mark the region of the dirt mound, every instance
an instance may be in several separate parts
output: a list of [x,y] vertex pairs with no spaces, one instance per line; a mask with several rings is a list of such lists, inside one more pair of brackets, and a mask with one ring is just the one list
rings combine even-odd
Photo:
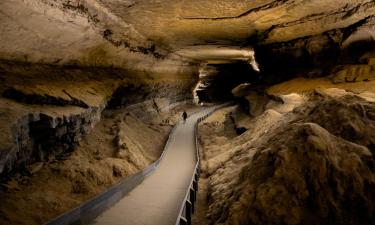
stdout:
[[375,165],[371,154],[367,148],[344,140],[333,135],[319,125],[311,123],[303,123],[301,124],[292,124],[269,141],[270,147],[257,152],[249,165],[245,166],[240,174],[239,185],[234,189],[234,193],[228,206],[228,224],[371,224],[374,218],[375,206],[374,202],[375,196],[374,190],[375,186]]
[[309,113],[307,121],[319,124],[333,134],[355,143],[366,146],[375,151],[374,147],[375,145],[375,104],[367,102],[361,98],[354,96],[346,95],[338,100],[334,98],[330,98],[327,100],[320,103]]
[[[311,96],[306,96],[307,101],[291,111],[278,113],[277,120],[267,123],[268,114],[280,106],[272,106],[261,115],[250,121],[249,130],[241,135],[232,139],[228,144],[220,146],[222,155],[205,159],[208,163],[213,160],[220,166],[209,168],[209,206],[207,214],[212,224],[286,224],[291,225],[304,224],[375,224],[375,159],[374,155],[375,125],[374,114],[375,104],[353,94],[333,97],[328,95],[315,93]],[[205,142],[204,129],[200,129],[205,150],[216,152],[215,143]],[[209,138],[213,136],[211,131]]]

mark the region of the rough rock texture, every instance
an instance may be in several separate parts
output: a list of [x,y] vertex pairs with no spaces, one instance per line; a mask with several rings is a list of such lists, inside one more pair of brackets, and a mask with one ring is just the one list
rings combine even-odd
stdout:
[[291,43],[281,45],[294,48],[297,55],[306,54],[314,56],[329,52],[334,53],[338,46],[349,50],[355,45],[355,51],[360,53],[364,46],[373,46],[373,16],[375,12],[374,2],[370,0],[348,1],[337,0],[328,2],[324,0],[242,1],[229,0],[201,1],[154,1],[150,0],[132,1],[88,0],[55,0],[51,1],[37,0],[28,1],[16,0],[3,0],[1,4],[1,37],[0,54],[2,59],[37,62],[53,63],[61,65],[69,64],[132,67],[140,68],[139,62],[153,64],[156,58],[169,55],[167,58],[180,59],[178,55],[169,53],[194,45],[235,45],[239,46],[278,43]]
[[341,89],[325,89],[295,101],[299,95],[295,94],[295,97],[279,96],[285,99],[294,99],[286,109],[280,102],[269,103],[264,113],[248,121],[248,130],[239,136],[230,138],[225,134],[222,122],[213,115],[199,129],[203,146],[203,171],[209,178],[209,206],[207,215],[211,223],[216,224],[374,224],[374,192],[375,184],[374,131],[375,127],[373,113],[375,109],[374,99],[369,98],[365,99]]
[[[197,108],[187,103],[176,103],[167,112],[161,107],[148,108],[148,112],[141,109],[150,104],[146,101],[129,107],[114,109],[105,109],[100,120],[92,131],[80,139],[74,147],[74,151],[64,152],[54,155],[48,160],[39,160],[34,163],[26,165],[22,173],[17,173],[0,184],[0,197],[3,201],[0,205],[0,224],[32,225],[41,224],[75,207],[105,190],[125,178],[141,170],[159,158],[172,125],[179,120],[183,109],[187,109],[190,114]],[[170,106],[168,99],[163,100]]]
[[[370,222],[374,199],[368,188],[373,188],[373,170],[369,151],[373,151],[372,125],[374,92],[374,24],[375,4],[373,0],[212,0],[208,1],[194,0],[0,0],[0,182],[5,185],[10,178],[10,186],[0,190],[12,190],[3,197],[10,208],[2,205],[7,223],[20,223],[30,217],[33,223],[40,223],[49,217],[65,210],[83,200],[99,192],[89,186],[96,183],[103,189],[111,185],[113,181],[143,167],[152,161],[159,152],[150,147],[161,143],[162,132],[152,131],[159,123],[172,124],[178,118],[169,113],[182,102],[188,100],[199,75],[198,69],[213,63],[218,71],[217,75],[201,80],[203,88],[195,93],[209,102],[232,98],[231,90],[241,83],[252,83],[234,91],[245,111],[236,110],[221,117],[222,124],[210,125],[211,131],[225,134],[211,139],[212,144],[205,168],[210,177],[211,199],[209,213],[213,222],[234,224],[251,222],[260,224],[275,223],[293,224],[314,222],[314,216],[322,223],[348,221],[354,224]],[[112,144],[99,135],[104,126],[99,124],[104,112],[120,110],[126,107],[132,115],[121,115],[115,129],[110,131],[118,137]],[[34,216],[33,209],[24,210],[28,216],[17,222],[14,212],[19,211],[18,202],[34,202],[36,209],[45,210],[48,215]],[[66,190],[72,190],[64,198],[51,193],[61,188],[56,182],[43,187],[42,182],[49,178],[55,172]],[[80,146],[85,138],[101,140],[110,151],[102,155],[95,152],[90,144]],[[321,87],[324,97],[303,106],[306,97],[298,95]],[[147,134],[157,139],[145,144],[134,137],[136,128],[147,130]],[[367,102],[356,97],[343,97],[345,90],[326,91],[331,87],[351,90]],[[30,179],[33,187],[19,195],[13,195],[19,183],[26,188]],[[88,167],[71,170],[82,159]],[[312,152],[307,157],[301,143],[305,143]],[[41,178],[26,177],[42,169]],[[302,156],[309,160],[305,165],[297,164]],[[282,206],[289,203],[294,209],[287,212]],[[65,165],[56,169],[51,165],[56,161]],[[291,166],[295,171],[295,177],[286,173]],[[265,201],[275,202],[273,208],[267,208]],[[117,158],[107,162],[100,157]],[[268,86],[286,80],[290,81],[270,87]],[[333,117],[338,111],[342,112],[342,117]],[[351,207],[355,209],[351,215],[347,209]],[[121,162],[128,162],[126,168],[121,166]],[[324,203],[323,195],[331,200]],[[52,204],[51,210],[42,207]],[[327,183],[336,189],[326,188]],[[66,201],[61,207],[58,201]],[[70,153],[72,158],[64,161]],[[252,196],[247,190],[255,191]],[[33,198],[34,191],[39,197]],[[314,183],[316,177],[322,178]]]
[[[81,140],[73,153],[60,154],[56,159],[27,166],[32,176],[15,176],[2,187],[6,190],[1,193],[2,203],[0,209],[0,218],[1,224],[41,224],[89,199],[103,191],[123,178],[135,173],[144,168],[158,158],[163,148],[170,126],[149,125],[144,123],[128,112],[123,111],[108,112],[91,133]],[[42,167],[36,171],[32,170],[38,166]],[[22,216],[18,213],[21,209],[24,212]],[[145,137],[150,142],[144,142]]]
[[127,3],[101,0],[102,2],[118,16],[134,26],[140,33],[150,35],[151,39],[158,40],[177,46],[193,44],[222,43],[230,43],[242,41],[254,36],[259,35],[258,39],[267,43],[276,42],[283,42],[298,38],[322,33],[337,28],[347,27],[371,17],[374,13],[374,5],[372,1],[332,1],[328,2],[321,0],[298,1],[293,0],[277,1],[235,1],[231,0],[221,1],[217,0],[213,1],[146,1],[148,0],[134,2],[131,7],[126,7]]
[[334,74],[331,79],[332,79],[333,83],[355,82],[366,81],[370,81],[375,80],[375,65],[372,64],[372,58],[371,61],[369,61],[368,65],[357,65],[343,66],[345,67],[339,69],[339,71]]
[[189,72],[185,74],[186,78],[182,78],[183,72],[179,80],[166,77],[157,79],[144,77],[134,78],[134,74],[124,70],[104,68],[95,69],[91,68],[63,67],[44,65],[21,64],[6,61],[0,64],[2,71],[0,75],[3,81],[0,90],[1,96],[0,100],[1,124],[0,173],[9,173],[13,170],[23,170],[26,165],[35,161],[45,160],[58,154],[73,151],[75,144],[92,129],[100,119],[101,113],[107,105],[111,107],[123,107],[149,100],[156,101],[151,99],[165,99],[164,105],[172,104],[189,98],[189,92],[193,81]]
[[130,25],[116,17],[111,11],[104,7],[97,1],[67,1],[63,0],[45,1],[34,0],[30,1],[15,0],[1,1],[1,25],[2,33],[1,38],[2,42],[0,47],[2,59],[32,62],[52,63],[62,65],[68,64],[75,65],[110,66],[110,65],[123,66],[129,63],[139,63],[140,60],[152,64],[153,57],[146,55],[155,53],[155,46],[146,38],[141,35]]

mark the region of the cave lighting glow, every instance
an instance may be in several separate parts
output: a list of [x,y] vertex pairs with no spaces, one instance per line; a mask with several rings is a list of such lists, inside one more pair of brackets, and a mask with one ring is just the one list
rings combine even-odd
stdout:
[[202,82],[201,78],[202,78],[208,75],[207,73],[208,73],[205,68],[206,65],[203,65],[199,70],[199,79],[193,90],[193,100],[195,104],[199,104],[199,96],[197,95],[197,91],[198,89],[206,87],[206,85]]
[[255,51],[251,48],[241,48],[233,46],[231,47],[224,46],[206,45],[201,46],[195,46],[179,50],[178,54],[186,57],[194,59],[199,60],[208,64],[221,64],[232,63],[238,61],[243,61],[247,62],[252,67],[255,72],[260,72],[260,69],[255,57]]

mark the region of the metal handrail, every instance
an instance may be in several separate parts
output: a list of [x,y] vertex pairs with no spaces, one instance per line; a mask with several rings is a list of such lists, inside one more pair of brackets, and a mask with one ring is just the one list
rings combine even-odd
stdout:
[[88,224],[94,219],[106,210],[112,206],[139,184],[157,168],[164,157],[169,146],[170,145],[171,137],[175,131],[178,125],[181,121],[177,122],[169,134],[168,139],[165,145],[162,153],[160,157],[154,162],[148,166],[144,169],[131,176],[125,178],[121,181],[100,194],[90,199],[78,206],[62,214],[43,224],[44,225],[59,225],[82,224]]
[[216,111],[221,108],[228,106],[228,105],[232,103],[228,103],[224,104],[214,108],[214,109],[204,116],[197,119],[197,121],[194,126],[194,130],[195,144],[197,161],[194,170],[190,184],[186,192],[185,197],[180,208],[180,209],[175,225],[191,225],[192,221],[192,215],[195,211],[195,203],[197,199],[198,187],[198,181],[200,174],[200,164],[199,145],[197,133],[198,129],[198,124],[214,113]]
[[[171,138],[177,127],[177,125],[182,122],[180,120],[173,128],[170,133],[162,154],[156,161],[144,169],[133,175],[124,179],[107,190],[65,213],[64,213],[45,223],[44,225],[59,225],[82,224],[90,224],[90,222],[121,199],[125,195],[140,183],[157,168],[164,157],[170,144]],[[217,107],[203,117],[199,118],[195,124],[194,131],[196,152],[197,162],[195,166],[194,171],[189,187],[187,191],[177,219],[176,225],[191,224],[191,216],[195,209],[194,204],[195,204],[198,187],[198,181],[200,169],[199,166],[200,165],[199,148],[197,133],[198,124],[220,108],[224,107],[229,104],[225,104]]]

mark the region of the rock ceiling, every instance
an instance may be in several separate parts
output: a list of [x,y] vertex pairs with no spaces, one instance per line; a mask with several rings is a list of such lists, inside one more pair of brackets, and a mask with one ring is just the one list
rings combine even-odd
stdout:
[[208,1],[194,0],[173,0],[153,1],[147,0],[130,2],[102,0],[100,1],[120,18],[134,27],[142,34],[155,41],[176,48],[188,45],[203,44],[240,44],[252,37],[256,36],[264,43],[283,42],[306,36],[319,34],[333,29],[344,28],[362,21],[371,17],[375,14],[375,2],[370,0],[275,0],[249,0],[245,1],[223,0],[212,0]]
[[139,61],[144,60],[144,57],[136,56],[138,52],[153,54],[156,58],[163,56],[199,45],[232,46],[249,46],[259,44],[268,44],[278,42],[286,42],[295,39],[319,34],[337,29],[349,29],[351,34],[359,33],[355,37],[348,35],[344,39],[356,40],[361,39],[374,39],[374,27],[375,1],[369,0],[236,0],[109,0],[2,0],[0,4],[0,55],[2,59],[65,64],[77,62],[90,64],[123,66],[129,62],[129,55]]

